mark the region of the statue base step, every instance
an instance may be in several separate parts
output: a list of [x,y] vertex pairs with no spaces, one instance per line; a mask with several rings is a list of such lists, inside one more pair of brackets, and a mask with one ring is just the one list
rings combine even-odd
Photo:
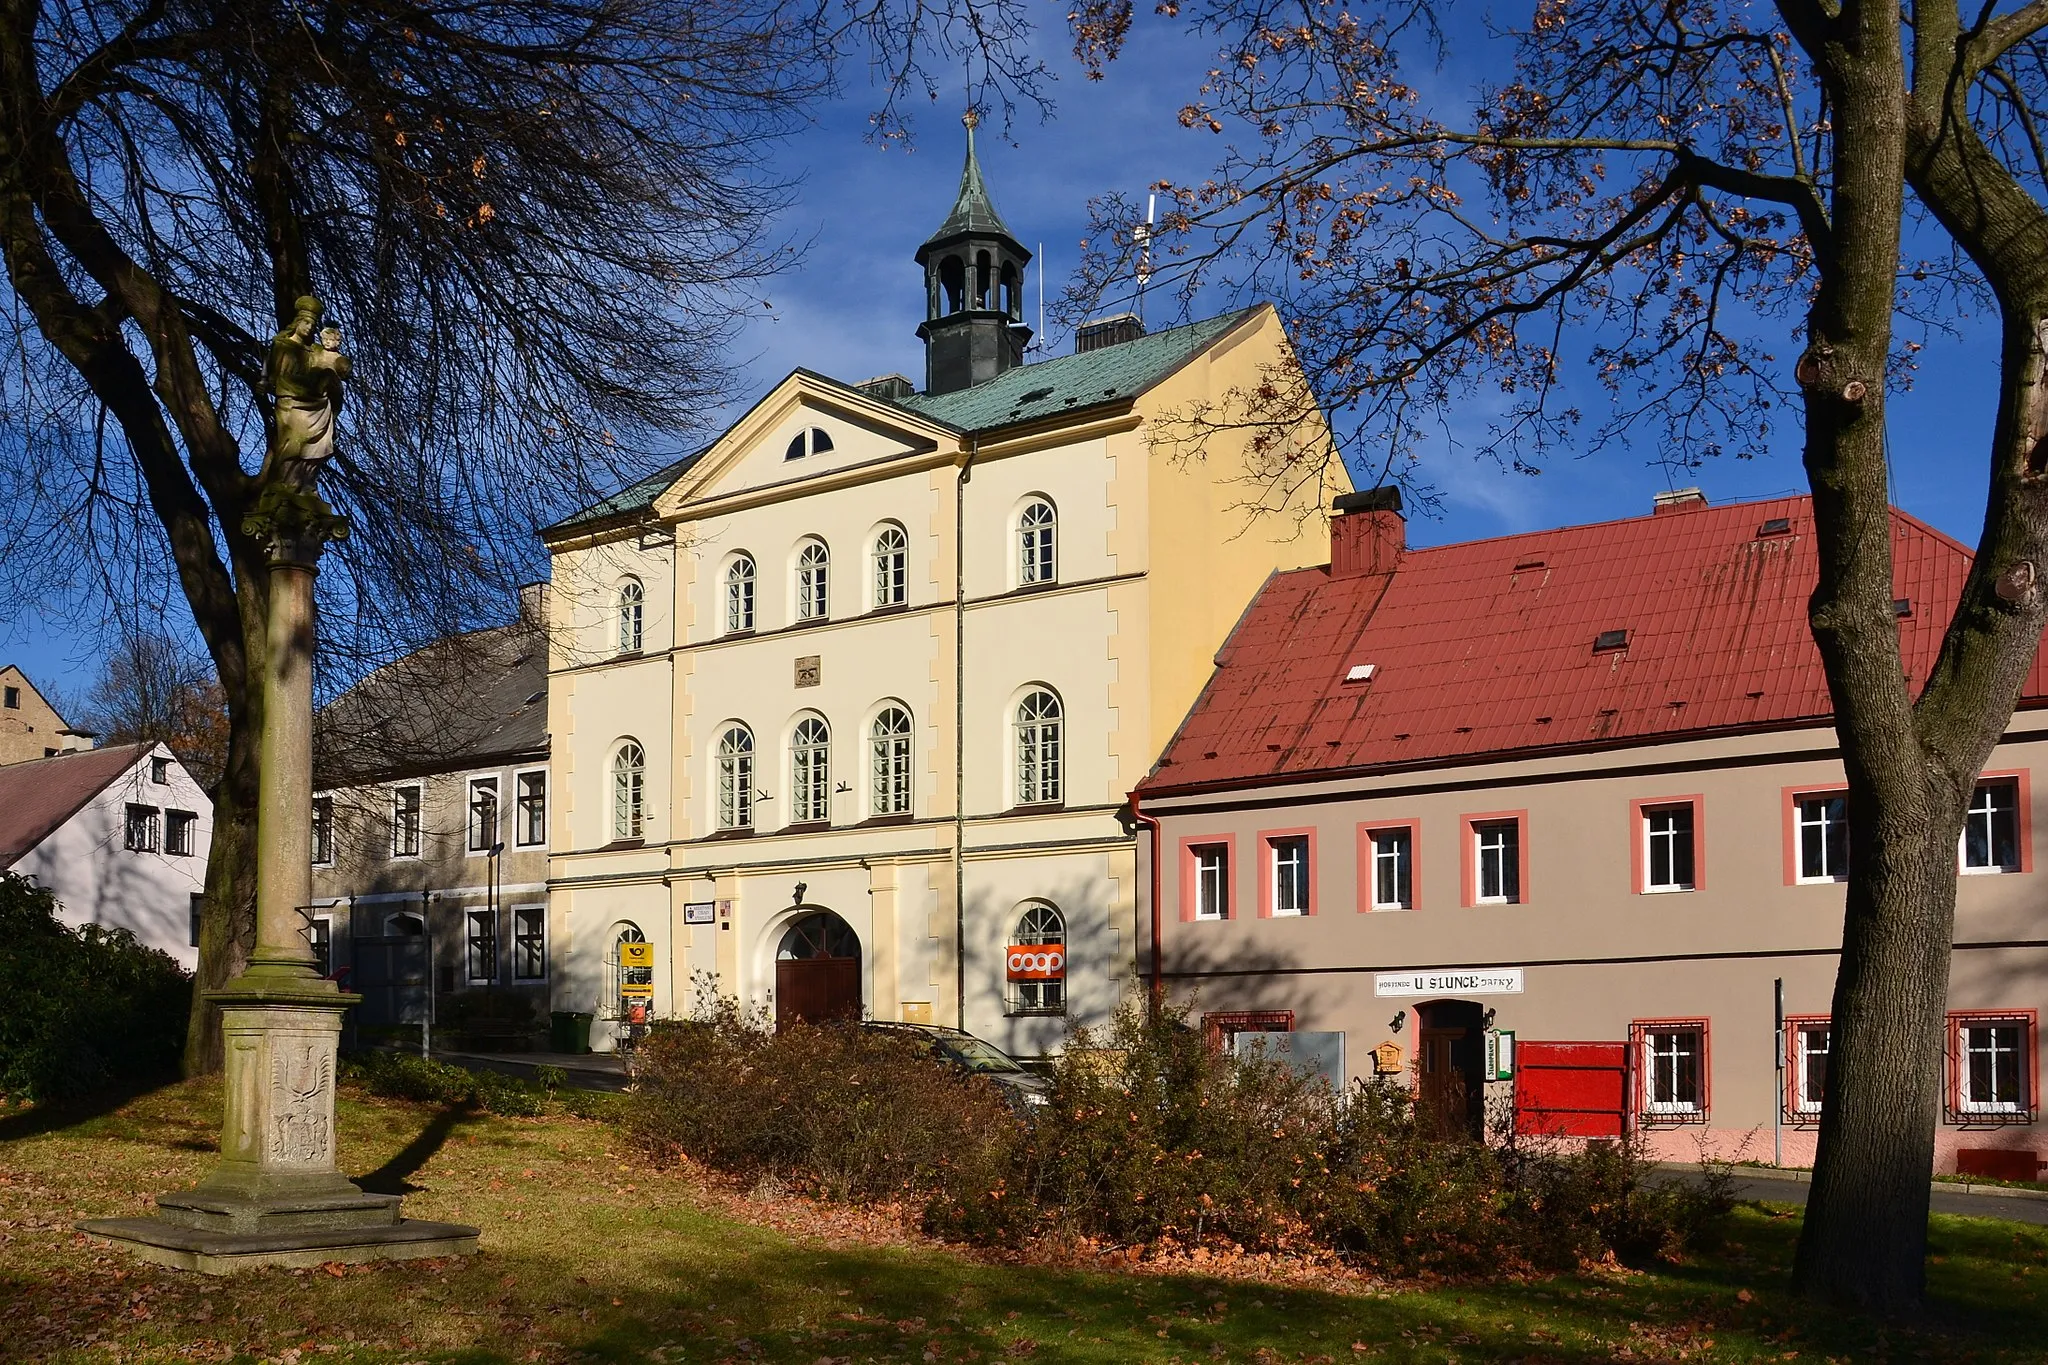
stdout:
[[76,1225],[87,1235],[124,1247],[146,1261],[211,1275],[265,1267],[305,1268],[319,1265],[476,1254],[480,1230],[473,1226],[402,1218],[399,1197],[364,1193],[350,1186],[346,1192],[254,1199],[222,1197],[195,1190],[159,1196],[157,1216],[92,1220]]

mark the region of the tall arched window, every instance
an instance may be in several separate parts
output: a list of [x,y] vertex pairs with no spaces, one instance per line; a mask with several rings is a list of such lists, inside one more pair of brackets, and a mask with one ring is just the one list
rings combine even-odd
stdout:
[[1018,521],[1019,585],[1028,585],[1054,582],[1056,575],[1056,514],[1051,504],[1043,499],[1034,499],[1023,508]]
[[619,586],[617,602],[617,646],[621,653],[639,652],[642,648],[645,593],[643,586],[637,579],[627,578]]
[[718,826],[723,829],[745,829],[753,826],[754,786],[754,744],[752,734],[741,725],[726,728],[720,739],[717,755]]
[[1065,1001],[1066,942],[1063,917],[1055,907],[1038,901],[1025,907],[1008,946],[1012,951],[1006,955],[1006,964],[1009,1012],[1020,1014],[1064,1014]]
[[612,831],[614,839],[642,838],[644,824],[645,752],[636,741],[627,740],[620,746],[613,760],[613,794]]
[[913,798],[912,765],[912,723],[909,715],[903,708],[892,706],[879,712],[871,729],[871,807],[873,816],[912,814]]
[[1020,805],[1058,802],[1062,799],[1063,781],[1062,711],[1059,699],[1051,691],[1035,690],[1025,696],[1018,706],[1015,719],[1016,746],[1017,798]]
[[828,821],[830,817],[830,794],[829,729],[824,719],[813,716],[800,721],[791,738],[791,821],[799,823]]
[[878,533],[874,541],[873,562],[873,607],[903,606],[907,599],[907,538],[903,530],[894,526],[886,526]]
[[828,615],[829,592],[829,552],[823,543],[814,540],[806,543],[799,554],[796,573],[797,620],[823,619]]
[[725,580],[725,609],[726,631],[731,632],[749,631],[755,629],[756,567],[753,558],[743,552],[733,559],[726,569]]

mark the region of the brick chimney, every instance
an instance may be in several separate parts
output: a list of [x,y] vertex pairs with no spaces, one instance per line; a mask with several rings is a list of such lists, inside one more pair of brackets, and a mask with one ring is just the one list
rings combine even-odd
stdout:
[[1400,491],[1396,486],[1383,486],[1341,495],[1334,500],[1334,515],[1331,522],[1331,577],[1342,578],[1393,571],[1405,549],[1405,522]]
[[1702,509],[1708,506],[1708,500],[1702,489],[1697,486],[1656,493],[1653,499],[1653,515],[1665,515],[1681,512]]

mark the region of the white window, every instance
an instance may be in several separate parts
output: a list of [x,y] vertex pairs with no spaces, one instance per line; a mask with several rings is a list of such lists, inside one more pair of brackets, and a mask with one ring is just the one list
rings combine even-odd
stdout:
[[316,973],[323,978],[333,976],[331,921],[325,917],[316,917],[308,920],[307,937],[312,949]]
[[1015,720],[1017,795],[1019,805],[1054,803],[1062,800],[1063,782],[1062,707],[1059,699],[1049,691],[1035,689],[1019,702]]
[[517,810],[515,820],[515,839],[520,846],[535,846],[545,842],[547,825],[546,802],[547,775],[543,770],[517,774]]
[[911,814],[913,807],[912,750],[913,727],[909,714],[901,708],[890,706],[876,716],[871,733],[871,813],[878,816]]
[[796,726],[791,740],[791,821],[797,823],[822,822],[830,819],[830,793],[829,728],[821,717],[807,717]]
[[1848,863],[1848,835],[1845,798],[1840,795],[1816,795],[1799,797],[1796,803],[1798,853],[1798,880],[1804,882],[1838,881],[1846,879]]
[[468,851],[475,853],[488,853],[498,845],[500,835],[498,782],[495,777],[470,780],[468,787]]
[[799,554],[796,572],[796,614],[798,620],[819,620],[827,617],[829,600],[829,553],[825,545],[816,540],[805,543]]
[[312,806],[312,862],[316,865],[331,865],[334,861],[334,802],[331,796],[315,797]]
[[540,980],[546,978],[546,926],[547,912],[545,906],[518,906],[513,908],[514,940],[514,977],[518,980]]
[[1962,864],[1965,870],[1976,872],[2012,872],[2020,870],[2018,787],[2016,781],[2003,779],[1983,782],[1976,786],[1967,814],[1962,840]]
[[497,978],[497,929],[495,912],[487,909],[467,912],[466,956],[468,969],[468,981],[472,984],[493,984]]
[[617,647],[620,653],[639,652],[642,648],[645,593],[642,585],[637,579],[627,578],[619,586],[617,605]]
[[833,440],[824,429],[814,427],[793,437],[785,449],[785,460],[797,460],[809,455],[828,453],[834,449]]
[[159,849],[160,813],[157,808],[129,803],[126,807],[124,827],[124,846],[128,851],[155,852]]
[[1677,891],[1694,889],[1694,808],[1689,804],[1644,809],[1643,813],[1644,863],[1644,890],[1649,891]]
[[1200,920],[1224,920],[1230,918],[1230,884],[1229,845],[1222,843],[1193,845],[1189,851],[1193,862],[1195,894],[1195,919]]
[[1958,1108],[1963,1115],[2023,1114],[2029,1107],[2029,1024],[2023,1019],[1965,1019],[1956,1024],[1957,1086]]
[[[1026,907],[1020,917],[1010,947],[1039,949],[1025,969],[1033,974],[1027,979],[1009,978],[1008,1007],[1010,1014],[1064,1014],[1065,935],[1063,918],[1058,910],[1047,904],[1037,903]],[[1052,955],[1043,950],[1057,950],[1059,965],[1055,974]]]
[[873,606],[878,607],[901,606],[907,602],[907,537],[900,528],[890,526],[882,529],[875,538],[873,557]]
[[1371,907],[1376,910],[1413,908],[1413,834],[1409,828],[1396,827],[1369,832],[1371,861],[1372,891]]
[[1019,585],[1052,583],[1056,578],[1056,540],[1057,520],[1053,505],[1042,499],[1034,499],[1023,508],[1018,521]]
[[757,570],[752,556],[743,553],[735,557],[727,567],[725,575],[725,630],[730,633],[750,631],[755,628]]
[[1691,1116],[1704,1112],[1704,1072],[1705,1050],[1703,1029],[1687,1026],[1668,1027],[1652,1026],[1641,1031],[1641,1043],[1646,1109],[1652,1115]]
[[164,851],[171,856],[192,856],[195,852],[196,813],[168,809],[165,813],[164,840]]
[[612,837],[616,840],[642,838],[644,821],[645,752],[636,741],[628,740],[618,749],[613,761]]
[[1520,833],[1518,821],[1509,820],[1476,823],[1473,827],[1474,856],[1476,861],[1476,900],[1482,904],[1517,903],[1520,898]]
[[753,826],[754,786],[753,776],[754,744],[752,734],[745,727],[733,726],[725,730],[721,737],[718,752],[718,826],[723,829],[745,829]]
[[391,851],[394,858],[417,857],[421,852],[421,787],[414,785],[394,788],[392,794],[391,835]]
[[1303,836],[1282,836],[1268,840],[1271,883],[1271,912],[1274,917],[1307,915],[1310,911],[1310,875],[1309,840]]
[[1828,1022],[1802,1022],[1793,1027],[1793,1109],[1796,1114],[1815,1115],[1821,1112],[1824,1096],[1832,1029]]

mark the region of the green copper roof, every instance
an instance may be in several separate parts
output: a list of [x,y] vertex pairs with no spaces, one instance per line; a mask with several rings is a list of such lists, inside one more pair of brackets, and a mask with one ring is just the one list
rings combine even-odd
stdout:
[[586,525],[611,521],[647,511],[658,497],[687,472],[711,448],[707,446],[627,486],[611,496],[587,507],[542,530],[540,534],[545,537],[576,529]]
[[1255,306],[1118,344],[1018,367],[982,384],[940,394],[922,394],[901,400],[899,405],[963,431],[976,432],[1130,398],[1159,382],[1257,311]]
[[967,131],[966,153],[959,190],[954,204],[946,219],[927,241],[926,246],[962,234],[1000,235],[1013,241],[1017,240],[994,206],[984,182],[975,149],[974,138],[975,119],[971,115],[965,120]]

